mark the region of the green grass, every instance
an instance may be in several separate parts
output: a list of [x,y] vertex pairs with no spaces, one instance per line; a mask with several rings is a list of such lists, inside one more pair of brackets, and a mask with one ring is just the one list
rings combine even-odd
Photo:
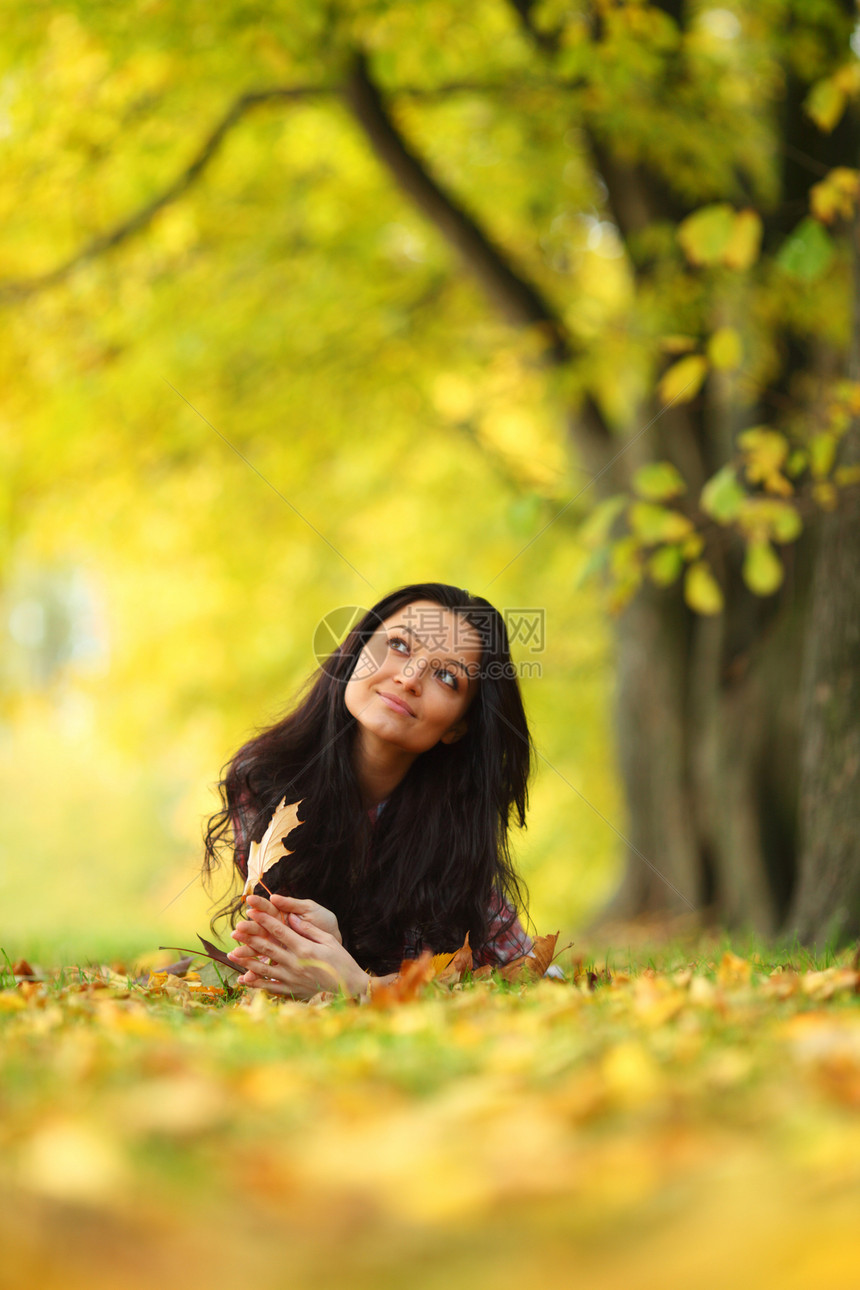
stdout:
[[0,1130],[0,1236],[8,1285],[56,1290],[287,1280],[291,1286],[442,1290],[462,1280],[479,1289],[521,1280],[587,1284],[590,1290],[722,1290],[726,1284],[804,1290],[811,1284],[856,1290],[856,1217],[860,1204],[860,1000],[851,949],[814,955],[800,948],[719,935],[579,950],[563,953],[566,982],[467,982],[454,990],[430,985],[421,999],[383,1012],[339,999],[320,1008],[241,991],[205,999],[178,981],[166,993],[134,983],[135,964],[114,975],[80,962],[38,986],[13,986],[8,961],[0,970],[0,1077],[5,1113]]

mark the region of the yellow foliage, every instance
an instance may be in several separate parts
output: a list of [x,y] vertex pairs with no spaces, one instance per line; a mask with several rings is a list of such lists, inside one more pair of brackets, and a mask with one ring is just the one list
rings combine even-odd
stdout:
[[731,233],[722,253],[722,261],[727,267],[740,270],[748,269],[755,263],[758,257],[763,233],[763,226],[761,218],[757,212],[751,209],[738,211],[735,216]]
[[824,223],[831,224],[840,218],[849,220],[855,211],[857,197],[860,190],[860,171],[843,167],[837,167],[829,172],[826,178],[810,189],[810,204],[813,215]]
[[721,612],[724,602],[723,593],[707,561],[699,560],[689,566],[684,581],[684,594],[687,604],[697,612],[706,615],[712,615]]
[[741,339],[737,330],[730,327],[723,327],[714,332],[709,339],[707,349],[708,360],[716,370],[732,370],[740,365],[743,355]]
[[[14,1011],[0,1007],[0,1065],[6,1113],[0,1126],[0,1232],[10,1290],[37,1282],[47,1290],[84,1284],[97,1290],[183,1280],[192,1257],[195,1276],[208,1282],[259,1276],[286,1260],[297,1284],[346,1284],[367,1290],[411,1265],[416,1290],[438,1284],[438,1273],[463,1280],[480,1250],[480,1286],[514,1274],[561,1282],[574,1264],[597,1290],[613,1290],[634,1280],[648,1290],[718,1289],[737,1275],[738,1257],[764,1286],[776,1265],[786,1290],[805,1290],[810,1266],[846,1288],[855,1265],[860,1143],[860,1022],[855,1007],[860,973],[846,957],[822,971],[785,964],[770,973],[758,960],[726,949],[716,962],[695,956],[680,969],[656,964],[585,973],[574,959],[565,982],[486,981],[441,992],[434,986],[386,1011],[332,1003],[316,1006],[237,998],[195,1007],[180,993],[165,997],[135,982],[124,997],[97,1004],[111,969],[65,985],[50,971],[40,995],[0,988],[23,1003]],[[59,1264],[44,1231],[63,1241]],[[427,1268],[428,1241],[444,1252]],[[360,1223],[362,1262],[355,1261],[356,1221]]]
[[661,400],[665,405],[681,402],[687,402],[693,399],[700,389],[708,370],[708,360],[700,355],[690,355],[681,359],[670,367],[663,375],[658,386],[658,393]]

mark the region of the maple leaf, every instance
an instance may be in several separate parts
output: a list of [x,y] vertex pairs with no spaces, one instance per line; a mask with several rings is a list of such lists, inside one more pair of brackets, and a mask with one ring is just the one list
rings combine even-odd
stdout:
[[532,980],[543,976],[553,957],[559,932],[534,938],[532,954],[520,956],[497,970],[498,974],[507,981]]
[[549,934],[535,938],[532,952],[534,956],[533,961],[537,975],[543,976],[553,959],[559,934],[558,930],[555,934]]
[[284,840],[299,823],[298,814],[299,802],[287,805],[285,796],[279,804],[259,844],[253,841],[250,843],[246,881],[243,892],[243,898],[253,893],[255,887],[260,884],[269,890],[263,879],[266,872],[280,859],[291,854],[284,844]]

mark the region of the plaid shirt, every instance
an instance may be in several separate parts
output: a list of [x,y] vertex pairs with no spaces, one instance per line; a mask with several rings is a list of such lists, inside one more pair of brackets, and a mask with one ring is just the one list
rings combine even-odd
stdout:
[[[514,959],[531,953],[533,944],[512,907],[506,903],[498,893],[493,891],[488,906],[488,935],[483,945],[473,948],[473,971],[484,965],[501,966]],[[231,817],[236,848],[237,867],[244,878],[247,874],[247,842],[238,810]],[[401,953],[401,959],[417,958],[425,947],[419,929],[410,929],[405,937]],[[386,803],[387,799],[367,812],[373,824]]]

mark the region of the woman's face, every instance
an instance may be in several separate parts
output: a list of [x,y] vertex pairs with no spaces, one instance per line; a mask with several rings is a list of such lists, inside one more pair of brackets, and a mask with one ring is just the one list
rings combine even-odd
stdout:
[[431,601],[415,600],[386,619],[365,645],[345,689],[345,706],[364,730],[413,754],[425,751],[439,742],[453,743],[466,732],[465,714],[479,685],[478,673],[482,652],[480,634],[462,616]]

